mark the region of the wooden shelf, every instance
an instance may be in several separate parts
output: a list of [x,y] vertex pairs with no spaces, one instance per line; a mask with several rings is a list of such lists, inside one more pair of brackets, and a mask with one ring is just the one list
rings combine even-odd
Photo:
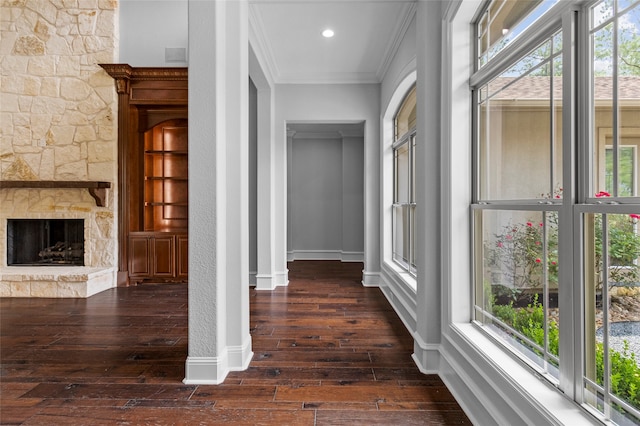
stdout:
[[5,180],[0,182],[0,189],[4,188],[41,189],[75,188],[87,189],[95,201],[97,206],[102,207],[106,206],[106,189],[111,188],[111,182],[99,181],[21,181]]
[[153,207],[154,206],[182,206],[180,207],[188,206],[188,202],[145,202],[145,206]]
[[144,154],[155,155],[186,155],[189,153],[186,151],[181,151],[161,150],[148,150],[144,152],[146,153]]
[[148,181],[182,181],[186,182],[188,181],[188,177],[180,177],[150,176],[146,176],[144,179]]

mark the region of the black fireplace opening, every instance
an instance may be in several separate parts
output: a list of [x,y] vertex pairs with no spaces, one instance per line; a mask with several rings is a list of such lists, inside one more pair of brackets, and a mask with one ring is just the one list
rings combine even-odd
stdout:
[[9,219],[7,225],[7,266],[50,266],[57,265],[66,266],[70,265],[77,266],[84,266],[84,219]]

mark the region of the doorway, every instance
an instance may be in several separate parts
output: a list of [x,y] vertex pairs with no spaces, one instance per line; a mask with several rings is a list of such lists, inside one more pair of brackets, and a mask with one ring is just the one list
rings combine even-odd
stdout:
[[336,260],[358,262],[364,262],[364,123],[288,123],[287,128],[289,134],[287,150],[288,155],[287,194],[287,261],[302,260]]

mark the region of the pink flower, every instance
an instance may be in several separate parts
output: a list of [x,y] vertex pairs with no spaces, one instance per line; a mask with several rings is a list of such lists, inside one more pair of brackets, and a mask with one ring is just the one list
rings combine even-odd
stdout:
[[556,265],[558,263],[556,261],[552,261],[551,263],[552,265]]
[[537,242],[536,240],[535,245],[539,245],[542,243],[538,241]]
[[630,214],[629,216],[633,219],[640,219],[640,215],[638,214]]
[[542,227],[545,225],[543,223],[539,223],[539,226]]
[[499,242],[498,241],[497,246],[501,248],[502,246],[503,248],[503,243],[501,242]]
[[536,258],[535,261],[537,263],[541,263],[541,259],[540,258]]
[[508,235],[505,237],[509,240],[511,240],[513,238],[512,235]]
[[526,223],[527,227],[532,227],[533,226],[531,222],[528,222]]
[[557,199],[560,199],[562,197],[559,195],[555,195],[556,200]]
[[601,191],[597,193],[596,192],[595,197],[599,198],[604,197],[610,197],[611,195],[611,194],[605,191]]

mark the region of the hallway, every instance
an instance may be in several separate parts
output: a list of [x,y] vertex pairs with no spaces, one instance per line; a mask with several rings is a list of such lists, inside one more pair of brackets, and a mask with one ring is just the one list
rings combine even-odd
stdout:
[[94,424],[245,424],[278,425],[375,424],[403,425],[414,424],[442,425],[471,424],[440,379],[420,373],[411,358],[413,340],[378,288],[365,288],[360,284],[362,264],[321,261],[297,261],[289,264],[290,285],[271,292],[251,290],[251,328],[254,356],[248,371],[230,373],[222,386],[183,385],[184,365],[187,354],[187,286],[183,284],[163,284],[111,289],[87,299],[0,299],[0,328],[1,391],[0,424]]

